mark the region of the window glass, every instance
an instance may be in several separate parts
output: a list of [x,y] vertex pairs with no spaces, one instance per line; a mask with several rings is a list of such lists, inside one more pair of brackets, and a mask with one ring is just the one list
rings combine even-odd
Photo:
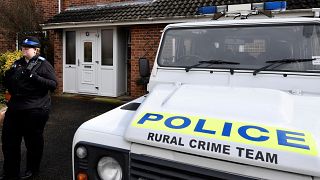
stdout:
[[76,63],[76,46],[75,31],[67,31],[66,34],[66,64],[68,64],[75,65]]
[[113,30],[102,30],[102,36],[101,34],[102,44],[102,51],[101,55],[102,65],[107,65],[112,66],[113,64]]
[[84,62],[92,62],[92,42],[84,42]]
[[[284,60],[288,59],[299,60],[307,59],[306,61],[290,63],[276,64],[266,70],[281,71],[288,71],[309,72],[320,71],[320,26],[316,24],[300,24],[280,25],[269,25],[258,27],[243,26],[217,27],[182,28],[169,30],[165,33],[164,40],[159,53],[158,60],[159,65],[173,67],[189,67],[200,68],[237,69],[256,70],[270,64],[268,61]],[[212,60],[223,61],[227,61],[232,63],[210,63]],[[313,59],[319,59],[315,61],[308,61]],[[203,63],[203,61],[211,61],[207,63]],[[240,64],[232,64],[233,61]]]

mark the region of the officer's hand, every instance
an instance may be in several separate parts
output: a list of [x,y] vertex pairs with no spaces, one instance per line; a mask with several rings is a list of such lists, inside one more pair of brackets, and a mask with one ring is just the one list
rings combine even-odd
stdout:
[[33,80],[37,80],[39,77],[39,75],[35,72],[29,71],[31,70],[26,69],[23,73],[24,73],[25,77],[29,78]]
[[35,72],[31,72],[29,77],[33,80],[38,80],[40,76]]

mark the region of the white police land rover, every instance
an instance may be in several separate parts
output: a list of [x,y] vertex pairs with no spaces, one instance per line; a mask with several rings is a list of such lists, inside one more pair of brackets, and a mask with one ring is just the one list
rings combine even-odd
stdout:
[[[320,25],[319,12],[316,8],[308,14],[315,14],[314,18],[293,18],[297,14],[302,13],[298,11],[285,18],[283,12],[276,15],[269,10],[285,8],[285,2],[237,5],[225,7],[203,7],[203,13],[214,12],[215,21],[168,25],[164,30],[157,56],[150,77],[148,86],[149,94],[86,122],[76,132],[73,143],[73,161],[74,179],[126,180],[131,179],[145,180],[158,179],[180,179],[199,180],[222,179],[297,179],[320,180]],[[273,18],[266,18],[265,15],[273,15]],[[141,67],[147,61],[141,60]]]

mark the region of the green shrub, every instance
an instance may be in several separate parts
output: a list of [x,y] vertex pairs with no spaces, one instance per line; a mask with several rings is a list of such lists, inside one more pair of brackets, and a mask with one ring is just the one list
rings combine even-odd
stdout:
[[4,74],[6,70],[10,69],[10,68],[15,60],[16,60],[23,56],[22,51],[16,51],[10,52],[8,51],[0,55],[0,106],[5,103],[5,101],[4,94],[5,90],[2,85],[3,81]]
[[2,54],[0,54],[0,73],[1,81],[2,81],[4,74],[6,70],[10,69],[10,68],[14,61],[22,57],[22,51],[16,51],[12,52],[8,51]]

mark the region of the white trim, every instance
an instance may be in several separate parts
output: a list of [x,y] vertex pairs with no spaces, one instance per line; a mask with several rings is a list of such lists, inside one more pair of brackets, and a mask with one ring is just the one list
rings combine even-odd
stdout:
[[62,74],[63,80],[62,78],[63,83],[62,90],[63,88],[63,92],[65,92],[65,72],[66,56],[66,32],[67,31],[63,30],[62,37]]
[[203,18],[184,19],[184,18],[168,20],[154,20],[150,19],[149,21],[138,21],[124,22],[104,21],[90,21],[74,22],[54,23],[45,24],[41,24],[43,30],[59,29],[74,28],[81,28],[94,27],[98,27],[105,26],[103,27],[113,26],[117,26],[134,25],[153,24],[160,24],[164,23],[167,24],[172,23],[189,22],[209,20],[212,18],[210,17],[201,17]]

